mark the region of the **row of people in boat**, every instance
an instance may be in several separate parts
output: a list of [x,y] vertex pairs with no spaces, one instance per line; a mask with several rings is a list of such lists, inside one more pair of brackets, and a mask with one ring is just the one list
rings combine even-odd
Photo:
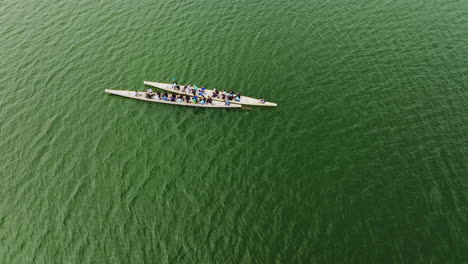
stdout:
[[[213,100],[211,96],[206,97],[204,96],[199,96],[195,95],[192,97],[188,95],[179,95],[169,94],[166,92],[160,93],[162,92],[153,92],[151,88],[149,88],[145,94],[146,98],[150,99],[159,100],[169,101],[182,103],[186,103],[203,104],[201,105],[209,104],[213,105]],[[142,94],[137,91],[135,91],[135,96],[142,96]],[[230,101],[227,99],[223,101],[225,101],[225,105],[230,105]]]
[[[150,87],[146,92],[147,98],[170,101],[186,102],[190,103],[191,102],[197,103],[198,102],[204,103],[208,103],[212,104],[212,98],[218,98],[222,99],[225,103],[225,105],[230,105],[230,101],[232,101],[233,97],[232,93],[227,97],[224,93],[219,97],[219,92],[215,88],[212,96],[204,97],[204,93],[198,96],[194,92],[194,99],[190,99],[190,96],[186,95],[185,98],[181,95],[177,96],[177,100],[175,95],[170,95],[166,92],[162,94],[158,92],[154,94]],[[240,93],[237,93],[235,100],[240,102]],[[262,98],[258,101],[263,104],[266,102],[264,98]],[[137,90],[135,96],[141,95]],[[183,99],[181,100],[178,99]]]
[[[181,89],[177,82],[172,83],[172,90],[176,90],[181,92],[184,93],[190,93],[194,95],[195,96],[199,95],[200,96],[207,96],[206,89],[203,85],[200,89],[197,85],[191,87],[189,83],[186,85]],[[241,93],[238,92],[236,93],[231,90],[229,92],[225,90],[221,92],[214,88],[212,94],[211,93],[212,98],[219,98],[223,100],[227,100],[240,102],[241,98]]]

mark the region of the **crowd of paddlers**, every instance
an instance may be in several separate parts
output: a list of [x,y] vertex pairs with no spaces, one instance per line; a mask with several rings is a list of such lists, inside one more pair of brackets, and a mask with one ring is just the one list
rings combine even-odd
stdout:
[[[159,100],[169,101],[183,103],[183,102],[187,103],[202,104],[213,104],[213,100],[212,97],[200,96],[195,95],[192,97],[189,95],[177,95],[166,92],[168,91],[162,92],[153,92],[151,88],[149,88],[145,94],[146,98],[150,99]],[[137,91],[135,91],[135,96],[141,96],[142,94]],[[231,103],[227,102],[228,106]]]
[[[172,89],[175,90],[179,91],[183,93],[190,93],[194,95],[192,96],[206,96],[206,89],[203,85],[200,89],[197,85],[192,86],[192,87],[188,84],[181,88],[175,81],[172,85]],[[242,95],[238,92],[236,93],[231,90],[229,92],[225,90],[221,91],[221,92],[214,88],[211,97],[216,98],[218,98],[224,100],[231,100],[240,101]]]
[[[212,95],[208,95],[205,87],[191,86],[188,84],[181,88],[175,81],[172,85],[172,89],[185,94],[183,95],[180,94],[176,95],[166,92],[168,91],[160,92],[154,92],[150,87],[145,94],[146,98],[151,99],[169,101],[183,103],[206,104],[213,104],[213,98],[218,98],[224,101],[226,105],[230,105],[230,101],[234,100],[236,101],[240,101],[241,96],[240,92],[235,94],[232,90],[228,92],[224,91],[220,92],[215,88],[211,94]],[[136,91],[135,92],[137,97],[143,95]]]
[[[230,101],[241,102],[241,95],[238,91],[237,93],[231,90],[227,91],[228,90],[218,91],[215,87],[212,92],[208,92],[204,86],[200,87],[196,85],[192,86],[188,84],[182,87],[175,81],[170,88],[179,93],[184,93],[176,95],[166,92],[154,92],[150,87],[145,94],[147,98],[151,99],[160,100],[170,101],[182,103],[207,104],[213,104],[213,99],[216,99],[224,101],[226,105],[230,105]],[[259,100],[261,103],[265,103],[265,100],[263,98]],[[136,97],[141,95],[136,91]]]
[[[206,89],[203,85],[201,88],[196,85],[192,86],[188,84],[181,88],[176,81],[172,85],[172,89],[184,93],[188,93],[193,95],[194,96],[198,96],[203,97],[207,96]],[[220,92],[215,88],[214,87],[213,91],[209,97],[216,98],[218,98],[224,101],[232,101],[234,100],[238,102],[241,100],[241,94],[238,92],[236,93],[231,90],[229,91],[224,90]]]

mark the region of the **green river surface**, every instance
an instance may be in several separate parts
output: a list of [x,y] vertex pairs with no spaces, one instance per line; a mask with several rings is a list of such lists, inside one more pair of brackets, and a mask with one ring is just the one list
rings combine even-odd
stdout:
[[[25,1],[1,0],[0,11],[0,263],[11,264],[22,263],[318,263],[468,263],[468,0],[378,0],[374,1],[280,0],[82,1]],[[255,107],[251,110],[195,109],[133,100],[104,93],[104,89],[145,90],[144,80],[170,82],[173,76],[180,82],[234,90],[242,94],[278,103],[278,108]]]

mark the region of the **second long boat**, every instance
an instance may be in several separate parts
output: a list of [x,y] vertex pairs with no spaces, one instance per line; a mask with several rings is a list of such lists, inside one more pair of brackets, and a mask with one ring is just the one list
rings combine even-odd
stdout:
[[[256,106],[265,106],[276,107],[277,105],[276,103],[268,102],[261,99],[256,99],[251,97],[243,96],[242,94],[239,101],[233,100],[230,101],[231,103],[238,104]],[[157,88],[175,93],[187,95],[192,95],[192,93],[188,92],[183,92],[182,89],[177,89],[173,88],[173,84],[145,81],[144,82],[145,85],[149,85]],[[223,101],[223,99],[213,97],[214,90],[209,89],[205,89],[204,94],[206,96],[210,96],[216,101]],[[192,89],[195,87],[193,86],[188,86],[188,88]]]

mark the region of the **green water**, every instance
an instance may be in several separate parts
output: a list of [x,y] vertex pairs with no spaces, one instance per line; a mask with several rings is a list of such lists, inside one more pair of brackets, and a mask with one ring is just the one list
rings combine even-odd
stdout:
[[[337,1],[273,0],[195,1],[1,1],[0,10],[0,263],[468,263],[468,2],[455,0]],[[144,90],[143,80],[169,82],[174,75],[181,82],[236,90],[253,97],[263,97],[280,105],[275,109],[255,108],[251,111],[201,110],[149,103],[104,94],[104,89]]]

